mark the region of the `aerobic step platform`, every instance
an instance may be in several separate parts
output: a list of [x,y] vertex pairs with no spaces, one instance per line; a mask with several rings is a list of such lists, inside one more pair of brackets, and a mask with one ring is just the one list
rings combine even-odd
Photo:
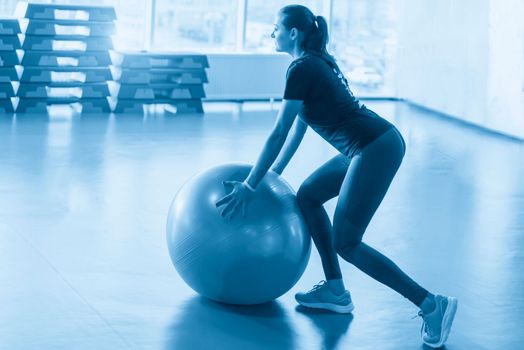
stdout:
[[205,96],[203,84],[209,82],[205,69],[209,67],[207,56],[199,54],[140,52],[127,52],[113,54],[113,76],[116,82],[109,85],[114,104],[114,109],[116,113],[128,112],[141,113],[145,105],[161,104],[166,106],[166,110],[170,111],[174,109],[176,113],[203,113],[202,100]]
[[20,63],[23,53],[21,50],[21,44],[19,38],[21,32],[18,20],[14,19],[0,19],[0,113],[13,113],[15,110],[14,106],[17,102],[13,99],[16,95],[22,70]]
[[116,14],[113,7],[95,6],[77,6],[53,4],[38,4],[23,2],[18,2],[15,12],[16,17],[21,18],[25,18],[39,20],[50,20],[54,21],[59,20],[75,20],[89,22],[89,21],[112,22],[116,19]]
[[67,105],[80,108],[82,113],[91,112],[110,112],[108,82],[113,80],[111,69],[111,60],[110,51],[114,49],[111,36],[115,33],[116,14],[113,7],[103,6],[83,6],[48,4],[19,3],[15,12],[19,18],[22,35],[21,48],[25,51],[21,62],[23,69],[17,94],[19,102],[16,112],[45,112],[50,105]]

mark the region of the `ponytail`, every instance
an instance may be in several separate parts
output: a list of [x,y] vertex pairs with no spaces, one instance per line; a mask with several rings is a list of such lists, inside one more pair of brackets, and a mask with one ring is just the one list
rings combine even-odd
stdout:
[[303,44],[303,48],[307,51],[322,53],[327,52],[326,46],[328,41],[327,24],[325,19],[321,16],[316,16],[309,34],[306,34]]
[[320,56],[330,64],[338,68],[335,59],[327,52],[327,44],[329,39],[328,30],[328,25],[326,19],[322,16],[315,16],[307,7],[300,5],[288,5],[281,9],[280,12],[283,16],[283,23],[287,30],[294,28],[304,33],[304,39],[302,43],[302,47],[304,51],[311,54]]

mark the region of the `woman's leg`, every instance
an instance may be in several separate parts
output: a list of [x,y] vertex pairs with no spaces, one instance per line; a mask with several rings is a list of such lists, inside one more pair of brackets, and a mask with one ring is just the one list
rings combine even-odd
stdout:
[[363,235],[371,219],[386,193],[390,184],[400,165],[405,151],[405,145],[400,135],[396,129],[392,129],[364,148],[361,153],[353,158],[349,167],[341,188],[333,222],[333,229],[335,240],[335,249],[340,256],[376,280],[390,287],[417,305],[420,306],[428,294],[426,290],[420,286],[407,275],[393,262],[381,253],[362,242]]
[[327,280],[334,280],[341,279],[342,277],[336,251],[335,252],[331,222],[323,206],[324,203],[338,195],[349,165],[350,161],[347,157],[341,154],[333,158],[320,167],[306,179],[297,192],[297,200],[322,261],[323,269]]
[[298,293],[294,296],[298,303],[305,307],[326,309],[339,313],[351,313],[354,308],[349,291],[345,289],[336,252],[334,248],[333,231],[330,220],[323,206],[326,201],[337,196],[346,173],[350,161],[345,155],[339,155],[330,160],[313,173],[301,186],[297,193],[297,199],[314,242],[320,255],[327,282],[322,282],[316,285],[309,291],[305,293]]
[[[457,308],[457,302],[455,298],[431,294],[406,275],[396,264],[379,252],[362,242],[362,237],[372,217],[384,197],[391,182],[399,167],[405,152],[405,145],[402,138],[396,129],[392,129],[369,145],[358,155],[350,160],[343,156],[336,157],[324,165],[308,178],[297,194],[302,209],[314,240],[321,256],[326,278],[340,278],[341,273],[333,246],[338,254],[364,272],[407,298],[422,309],[423,324],[421,335],[423,343],[435,348],[442,346],[448,338]],[[307,293],[298,293],[295,297],[300,304],[308,307],[321,308],[343,313],[352,312],[353,306],[349,292],[336,296],[326,291],[323,285],[318,285]],[[332,227],[322,204],[339,193],[339,196]]]

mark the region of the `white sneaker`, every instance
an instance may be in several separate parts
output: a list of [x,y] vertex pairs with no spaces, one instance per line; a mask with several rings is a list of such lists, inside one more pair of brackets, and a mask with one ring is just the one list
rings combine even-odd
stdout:
[[458,301],[456,298],[436,295],[435,298],[436,307],[434,311],[426,315],[419,311],[419,316],[423,317],[423,322],[421,332],[422,341],[427,345],[433,348],[437,348],[443,346],[449,335],[454,317],[457,311]]
[[297,293],[295,296],[296,301],[301,305],[310,308],[324,309],[339,313],[351,313],[354,308],[349,291],[345,291],[340,295],[336,295],[329,289],[326,281],[322,281],[317,284],[309,291],[305,293]]

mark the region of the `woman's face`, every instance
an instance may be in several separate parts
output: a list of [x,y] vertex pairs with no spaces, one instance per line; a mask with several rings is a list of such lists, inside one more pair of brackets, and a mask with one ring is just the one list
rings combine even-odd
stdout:
[[294,44],[294,40],[293,40],[291,31],[287,30],[282,23],[282,16],[278,15],[274,25],[274,29],[271,35],[272,38],[275,39],[275,48],[277,52],[291,52],[293,48]]

